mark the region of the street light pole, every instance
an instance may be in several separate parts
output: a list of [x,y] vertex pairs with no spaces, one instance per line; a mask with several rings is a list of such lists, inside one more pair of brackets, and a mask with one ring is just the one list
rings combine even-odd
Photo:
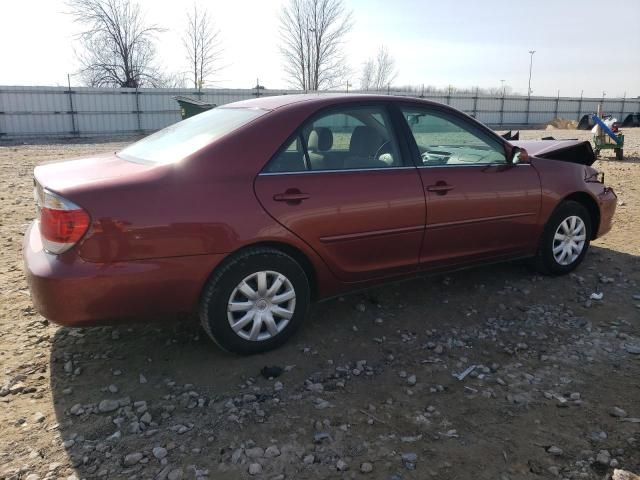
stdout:
[[535,52],[535,50],[531,50],[529,51],[530,57],[530,62],[529,77],[528,88],[527,103],[526,120],[526,124],[529,124],[530,111],[531,93],[531,85],[532,67],[533,55]]
[[535,50],[531,50],[530,52],[529,50],[530,58],[530,66],[529,73],[528,90],[528,94],[530,97],[531,93],[531,84],[532,70],[532,66],[533,56],[536,51]]

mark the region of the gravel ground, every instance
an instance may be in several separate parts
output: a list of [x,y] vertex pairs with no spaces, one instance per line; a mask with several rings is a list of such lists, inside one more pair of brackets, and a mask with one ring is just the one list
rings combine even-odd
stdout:
[[[316,304],[308,321],[288,345],[272,353],[243,359],[220,352],[193,322],[78,329],[61,328],[48,323],[32,309],[19,257],[23,232],[34,213],[31,172],[34,165],[45,160],[119,149],[123,143],[61,143],[53,145],[0,145],[0,424],[0,479],[114,478],[201,479],[267,478],[494,479],[544,478],[603,479],[617,467],[640,472],[640,224],[640,129],[627,129],[626,160],[603,159],[596,164],[620,196],[614,231],[594,243],[583,265],[572,275],[554,279],[533,275],[520,262],[422,278]],[[551,134],[559,138],[590,138],[590,132],[558,131],[522,131],[523,140]],[[260,372],[265,365],[284,368],[278,378],[264,378]],[[605,294],[601,301],[589,299],[595,291]]]

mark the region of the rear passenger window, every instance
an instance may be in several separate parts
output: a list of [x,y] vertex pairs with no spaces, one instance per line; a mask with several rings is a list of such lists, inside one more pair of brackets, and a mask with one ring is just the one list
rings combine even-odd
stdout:
[[299,135],[274,157],[265,170],[269,173],[284,172],[365,169],[381,169],[402,166],[402,159],[386,111],[381,107],[344,107],[319,116],[301,127]]
[[298,135],[277,155],[269,163],[265,169],[265,172],[270,173],[298,172],[307,170],[307,163],[303,146],[300,135]]

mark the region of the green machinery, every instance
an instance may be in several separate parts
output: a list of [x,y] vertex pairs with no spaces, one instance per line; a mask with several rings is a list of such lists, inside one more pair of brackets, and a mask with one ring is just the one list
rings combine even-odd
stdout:
[[597,158],[602,150],[614,150],[616,160],[623,160],[624,136],[622,133],[616,133],[609,127],[605,123],[598,115],[592,115],[595,125],[599,127],[593,139],[594,141],[596,158]]

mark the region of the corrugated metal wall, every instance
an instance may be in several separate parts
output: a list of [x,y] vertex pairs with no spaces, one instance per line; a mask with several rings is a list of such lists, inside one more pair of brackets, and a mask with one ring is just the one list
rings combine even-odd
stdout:
[[[180,120],[179,107],[173,97],[179,95],[190,96],[218,105],[256,97],[256,89],[206,89],[199,93],[189,89],[115,89],[74,87],[70,90],[65,87],[0,86],[0,139],[34,136],[109,136],[148,133]],[[603,103],[603,111],[612,114],[621,120],[629,113],[640,112],[640,99],[611,98],[607,99],[558,97],[488,96],[454,93],[429,93],[420,97],[447,104],[473,115],[479,120],[495,128],[529,125],[540,125],[559,117],[578,120],[583,114],[595,112],[598,103]],[[300,93],[292,90],[260,90],[260,96]],[[395,95],[419,96],[416,92],[386,91],[381,93]]]

